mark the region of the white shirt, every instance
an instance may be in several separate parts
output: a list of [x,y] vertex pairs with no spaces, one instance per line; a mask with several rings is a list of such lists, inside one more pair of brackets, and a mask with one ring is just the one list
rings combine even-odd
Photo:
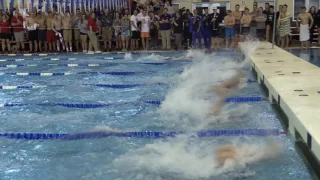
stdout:
[[[137,24],[138,20],[136,16],[135,15],[131,15],[130,21],[134,23],[137,28]],[[136,31],[137,30],[131,23],[131,31]]]
[[142,25],[141,26],[141,32],[150,32],[150,17],[148,16],[143,16],[139,18],[139,22],[140,20]]

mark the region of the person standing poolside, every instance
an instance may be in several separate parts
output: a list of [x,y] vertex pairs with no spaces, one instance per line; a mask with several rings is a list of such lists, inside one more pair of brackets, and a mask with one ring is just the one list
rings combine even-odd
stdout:
[[50,10],[48,13],[48,16],[46,16],[46,29],[47,27],[46,35],[46,39],[49,47],[49,51],[52,52],[56,51],[56,45],[54,44],[56,41],[56,36],[54,30],[53,32],[53,28],[52,24],[53,26],[52,20],[53,22],[53,14]]
[[93,53],[92,48],[94,49],[94,53],[101,53],[101,51],[99,51],[98,44],[97,34],[99,31],[96,21],[95,13],[91,13],[91,15],[89,19],[88,20],[88,28],[89,44],[88,53]]
[[138,49],[139,47],[140,30],[138,27],[138,10],[134,10],[134,14],[132,15],[130,19],[131,23],[131,29],[132,33],[131,42],[131,49],[134,50]]
[[210,14],[209,15],[208,10],[206,7],[205,12],[202,17],[203,22],[202,26],[203,26],[202,30],[202,34],[204,39],[205,48],[210,49],[211,47],[211,38],[212,34],[211,33],[213,28],[213,24],[212,19],[213,19],[212,14]]
[[290,14],[291,13],[287,12],[287,6],[285,3],[282,7],[282,10],[279,16],[278,23],[277,25],[279,33],[281,48],[283,48],[287,49],[289,46],[289,35],[291,31],[290,18]]
[[250,32],[250,36],[252,37],[256,37],[256,29],[257,23],[255,19],[258,12],[258,10],[257,5],[254,5],[253,7],[253,11],[250,13],[251,17]]
[[[13,17],[11,19],[11,25],[13,28],[14,35],[17,48],[17,52],[18,51],[22,50],[20,51],[24,52],[25,48],[24,41],[25,43],[25,38],[23,26],[23,17],[20,15],[19,10],[18,8],[17,8],[14,13]],[[21,50],[20,48],[21,46]]]
[[11,40],[10,31],[10,23],[7,16],[4,14],[2,14],[1,18],[2,18],[0,22],[0,37],[2,45],[2,51],[5,52],[5,51],[6,46],[9,53],[11,50],[11,45],[10,38]]
[[79,26],[79,22],[81,19],[81,15],[82,17],[80,10],[81,9],[77,9],[76,14],[72,16],[72,25],[75,43],[76,47],[76,51],[78,51],[79,53],[80,48],[79,44],[81,44],[80,30],[78,24]]
[[121,24],[120,13],[116,12],[115,15],[115,17],[113,21],[113,26],[115,33],[114,32],[116,44],[116,49],[119,50],[121,49],[121,32],[122,34],[121,28]]
[[189,9],[187,9],[185,14],[183,16],[184,26],[183,30],[184,29],[183,37],[184,39],[184,44],[186,45],[186,49],[187,49],[189,45],[190,47],[192,44],[192,33],[190,31],[190,20],[193,15],[191,14]]
[[266,28],[266,41],[268,41],[272,42],[272,39],[274,32],[275,34],[274,29],[274,23],[275,17],[274,6],[269,6],[269,10],[267,15]]
[[121,31],[122,31],[121,35],[122,45],[123,51],[127,51],[129,47],[129,41],[131,34],[130,29],[131,25],[130,20],[130,16],[126,14],[126,15],[123,16],[121,20]]
[[43,48],[44,46],[44,51],[47,51],[46,34],[46,19],[44,13],[39,12],[37,15],[36,23],[39,25],[38,30],[39,49],[40,52],[43,52]]
[[67,52],[72,52],[72,28],[71,30],[72,26],[72,20],[71,16],[69,12],[65,12],[67,13],[63,14],[62,18],[63,32],[63,36],[66,49]]
[[225,32],[226,44],[226,48],[230,47],[229,46],[229,42],[231,39],[231,43],[233,43],[235,34],[234,29],[235,21],[236,21],[231,10],[228,10],[228,14],[229,15],[225,16],[224,20],[225,24]]
[[252,19],[250,13],[249,15],[249,10],[250,9],[246,8],[245,7],[244,14],[241,19],[242,29],[242,33],[241,33],[243,37],[241,38],[244,39],[245,42],[247,35],[249,35],[250,31],[250,27],[251,21]]
[[211,40],[212,48],[215,49],[216,49],[216,45],[215,47],[216,43],[217,45],[218,50],[220,47],[220,43],[219,38],[220,34],[219,30],[220,30],[219,28],[222,18],[220,14],[218,13],[217,12],[217,7],[214,7],[213,9],[213,13],[211,15],[212,19],[211,21],[212,25],[211,28],[212,26],[211,37],[212,35]]
[[235,9],[234,13],[233,11],[233,15],[235,18],[235,23],[234,27],[235,33],[237,36],[240,35],[241,27],[241,23],[240,21],[242,16],[242,12],[239,10],[240,8],[239,4],[236,4]]
[[63,41],[63,36],[62,25],[61,16],[57,13],[55,13],[54,18],[52,21],[52,28],[55,33],[56,36],[56,40],[57,52],[60,52],[60,44],[62,45],[62,49],[65,50],[65,47]]
[[[38,42],[37,44],[38,36],[38,32],[37,28],[36,17],[35,12],[31,12],[30,14],[31,16],[27,18],[26,22],[26,26],[29,31],[29,46],[31,54],[33,52],[37,52],[38,50]],[[33,45],[34,42],[34,47]]]
[[149,11],[150,21],[150,34],[151,38],[150,47],[153,49],[158,47],[158,32],[159,28],[158,19],[155,15],[153,11],[151,11],[150,13]]
[[[310,30],[310,40],[309,40],[311,47],[314,39],[314,36],[316,24],[316,18],[318,18],[317,15],[316,8],[317,7],[313,6],[309,9],[309,12],[312,17],[314,21],[314,22],[311,29]],[[311,23],[311,20],[309,20],[309,23]]]
[[267,15],[263,13],[263,11],[262,7],[260,7],[255,19],[257,23],[256,32],[257,36],[259,40],[265,40],[266,25]]
[[147,14],[147,9],[144,9],[142,13],[142,15],[139,19],[139,20],[141,23],[141,35],[142,45],[144,50],[148,50],[147,49],[149,46],[149,40],[148,40],[150,36],[150,18]]
[[85,14],[83,14],[82,16],[81,14],[81,18],[78,22],[78,27],[80,30],[81,45],[82,47],[83,53],[87,53],[88,47],[88,21]]
[[173,32],[174,30],[174,34],[176,50],[181,50],[182,42],[183,25],[183,21],[180,10],[177,14],[176,12],[176,16],[175,18],[172,22],[173,28],[174,26]]
[[112,42],[113,28],[112,30],[113,22],[113,17],[111,13],[110,13],[108,9],[106,9],[105,8],[104,13],[101,17],[102,36],[102,38],[104,42],[104,51],[111,51],[112,46]]
[[[300,35],[301,47],[304,48],[304,47],[309,48],[309,41],[308,43],[310,36],[310,31],[308,31],[312,28],[314,21],[314,20],[311,15],[311,14],[306,12],[306,7],[302,7],[301,9],[301,13],[298,16],[296,22],[297,27],[300,33]],[[299,25],[299,20],[301,21],[300,24],[300,28]],[[310,25],[309,23],[310,20]]]
[[191,28],[192,36],[192,44],[193,48],[196,48],[196,41],[198,38],[199,47],[201,50],[201,37],[202,19],[198,14],[198,12],[196,8],[195,10],[193,10],[194,15],[190,20],[190,24],[193,24],[189,27]]
[[162,49],[165,50],[170,50],[171,48],[171,28],[170,21],[171,17],[168,13],[168,9],[166,8],[163,9],[163,13],[160,17],[159,22],[160,26],[160,30],[162,41]]

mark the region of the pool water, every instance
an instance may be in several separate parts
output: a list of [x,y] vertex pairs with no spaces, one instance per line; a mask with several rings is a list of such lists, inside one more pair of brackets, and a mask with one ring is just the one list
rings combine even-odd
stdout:
[[[0,76],[1,85],[13,86],[24,85],[45,87],[30,89],[0,90],[1,103],[16,103],[29,104],[28,106],[4,107],[0,109],[1,132],[71,133],[85,131],[99,126],[103,126],[124,131],[191,131],[203,129],[225,129],[270,128],[282,129],[279,119],[268,102],[234,103],[228,103],[225,108],[233,117],[228,121],[205,121],[201,107],[206,107],[197,93],[202,91],[194,91],[189,93],[190,89],[188,85],[195,80],[206,82],[211,79],[216,82],[222,80],[227,76],[217,76],[226,72],[220,71],[221,65],[218,61],[223,58],[238,62],[240,55],[236,51],[219,51],[213,54],[201,56],[209,59],[209,62],[201,64],[201,57],[191,57],[187,56],[178,61],[171,61],[163,60],[169,57],[177,57],[187,54],[185,51],[151,54],[144,54],[70,55],[64,55],[37,57],[23,57],[24,61],[2,61],[0,65],[37,64],[33,67],[1,68],[1,73],[18,72],[139,72],[139,74],[124,76],[95,74],[41,77],[37,76],[18,76],[4,75]],[[269,141],[268,137],[237,137],[193,138],[186,135],[182,135],[172,139],[130,138],[111,137],[99,139],[88,139],[73,141],[45,140],[30,141],[24,140],[0,139],[1,154],[0,177],[4,180],[10,179],[19,180],[31,179],[36,180],[76,179],[131,180],[151,180],[221,179],[236,179],[243,178],[253,180],[282,179],[312,179],[310,173],[295,149],[293,138],[288,135],[276,137],[276,141],[283,146],[283,151],[279,157],[250,164],[244,167],[240,166],[224,169],[223,173],[212,168],[213,156],[213,150],[217,145],[226,143],[247,144],[247,148],[260,149],[264,141]],[[141,103],[128,103],[93,109],[69,108],[58,106],[40,106],[39,103],[83,103],[87,104],[112,103],[125,101],[136,102],[142,102],[147,100],[162,100],[174,111],[166,110],[163,106]],[[258,83],[248,83],[244,88],[236,92],[233,96],[264,96]],[[93,86],[87,84],[139,84],[139,86],[121,89]],[[47,64],[75,64],[84,64],[93,63],[103,65],[96,67],[82,67],[52,66]],[[50,58],[66,59],[71,57],[77,60],[49,61]],[[246,71],[246,78],[255,79],[251,72]],[[195,84],[193,88],[205,89],[204,85]],[[107,60],[103,57],[113,57],[113,60]],[[11,57],[2,57],[2,59],[14,59]],[[157,62],[160,64],[147,64],[150,62]],[[265,147],[270,151],[275,151],[270,147]],[[171,94],[177,95],[177,98],[172,98]],[[200,52],[193,52],[196,56]],[[205,67],[202,73],[201,67]],[[183,102],[195,102],[188,104]]]

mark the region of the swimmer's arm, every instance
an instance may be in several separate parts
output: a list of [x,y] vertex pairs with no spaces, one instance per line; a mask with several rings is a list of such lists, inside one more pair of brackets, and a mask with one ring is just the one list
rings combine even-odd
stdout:
[[299,14],[296,20],[296,26],[299,30],[300,29],[299,26],[300,14]]

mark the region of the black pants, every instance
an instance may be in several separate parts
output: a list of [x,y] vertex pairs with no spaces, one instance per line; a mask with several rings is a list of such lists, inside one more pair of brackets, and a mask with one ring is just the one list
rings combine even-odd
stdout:
[[183,44],[187,45],[188,43],[188,39],[189,41],[189,46],[193,45],[192,44],[192,33],[189,32],[189,28],[185,28],[183,34]]
[[309,38],[310,43],[312,43],[314,38],[315,28],[315,26],[312,26],[310,29],[310,40]]

